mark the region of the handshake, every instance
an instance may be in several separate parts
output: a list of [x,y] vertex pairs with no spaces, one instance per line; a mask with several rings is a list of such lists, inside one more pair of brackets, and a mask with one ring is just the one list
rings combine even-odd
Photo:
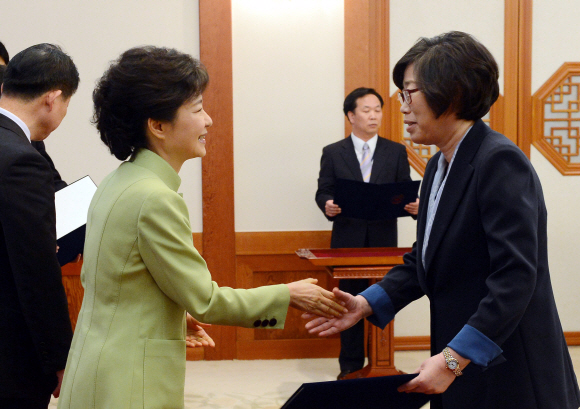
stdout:
[[[290,293],[290,306],[304,312],[302,318],[310,321],[305,326],[309,333],[327,336],[334,334],[349,328],[362,319],[372,314],[372,310],[365,298],[361,296],[354,296],[334,288],[332,292],[324,289],[316,285],[317,279],[308,278],[303,280],[287,283]],[[209,327],[209,324],[203,324],[194,319],[191,315],[187,314],[187,333],[186,342],[189,347],[214,347],[215,343],[205,331],[203,327]]]

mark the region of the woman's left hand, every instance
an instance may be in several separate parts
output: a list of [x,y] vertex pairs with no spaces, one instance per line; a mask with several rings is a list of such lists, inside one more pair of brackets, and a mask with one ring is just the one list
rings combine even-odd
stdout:
[[418,370],[416,372],[420,375],[398,388],[398,392],[433,394],[439,394],[445,392],[450,385],[455,380],[456,376],[452,371],[447,368],[443,353],[439,353],[423,362]]
[[319,316],[328,318],[339,317],[348,311],[336,297],[333,293],[316,285],[318,280],[311,278],[302,280],[286,284],[290,291],[290,306],[303,311]]
[[187,312],[186,321],[187,325],[186,346],[194,348],[197,347],[215,347],[215,343],[202,327],[210,327],[212,324],[207,324],[201,323],[194,318]]

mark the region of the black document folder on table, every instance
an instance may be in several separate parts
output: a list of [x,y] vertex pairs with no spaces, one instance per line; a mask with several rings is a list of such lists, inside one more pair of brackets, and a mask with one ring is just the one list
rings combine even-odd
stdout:
[[55,193],[56,220],[57,242],[59,249],[57,253],[57,257],[61,266],[73,261],[78,255],[83,253],[87,215],[89,206],[93,196],[97,188],[95,184],[89,176],[85,176]]
[[334,381],[311,383],[304,383],[280,409],[351,409],[355,408],[360,409],[419,409],[430,400],[427,394],[398,392],[397,388],[417,376],[416,374],[401,375]]
[[420,181],[413,181],[383,184],[375,184],[343,179],[337,179],[335,188],[334,203],[338,205],[341,209],[341,215],[346,217],[369,220],[381,220],[392,219],[405,216],[410,216],[410,214],[404,210],[404,206],[409,203],[414,202],[417,198]]

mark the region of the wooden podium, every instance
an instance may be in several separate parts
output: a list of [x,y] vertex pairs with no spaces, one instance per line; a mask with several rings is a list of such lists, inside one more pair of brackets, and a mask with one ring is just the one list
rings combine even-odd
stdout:
[[[392,267],[403,263],[403,255],[411,250],[411,248],[391,248],[366,248],[324,249],[300,249],[295,252],[299,257],[307,259],[315,266],[324,266],[334,279],[359,279],[363,278],[370,279],[371,283],[375,283],[384,277]],[[382,330],[374,325],[369,325],[368,365],[362,369],[348,375],[345,379],[385,376],[403,374],[394,366],[394,332],[393,321]]]

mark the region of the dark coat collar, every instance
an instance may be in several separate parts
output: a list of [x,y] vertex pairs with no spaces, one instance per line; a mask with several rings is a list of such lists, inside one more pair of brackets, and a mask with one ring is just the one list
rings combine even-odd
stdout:
[[28,139],[26,135],[20,126],[11,119],[4,115],[0,113],[0,127],[4,128],[10,131],[11,131],[27,141],[28,141]]
[[[479,149],[483,140],[491,130],[481,119],[476,122],[460,144],[451,168],[448,175],[444,190],[441,197],[430,235],[428,247],[425,257],[425,271],[427,271],[430,263],[450,224],[467,187],[473,175],[474,169],[471,163]],[[421,199],[428,203],[430,191],[437,168],[437,163],[441,154],[439,151],[429,162],[425,177],[425,188]],[[427,216],[427,204],[418,218],[418,257],[421,261],[421,255]]]
[[354,144],[351,135],[344,140],[342,144],[342,149],[341,154],[348,168],[352,174],[354,180],[358,181],[363,182],[362,174],[360,168],[360,164],[355,153]]
[[370,183],[376,183],[386,167],[388,166],[390,162],[394,160],[395,151],[388,148],[388,142],[383,138],[379,137],[378,139],[376,148],[373,157],[373,163],[371,173]]

